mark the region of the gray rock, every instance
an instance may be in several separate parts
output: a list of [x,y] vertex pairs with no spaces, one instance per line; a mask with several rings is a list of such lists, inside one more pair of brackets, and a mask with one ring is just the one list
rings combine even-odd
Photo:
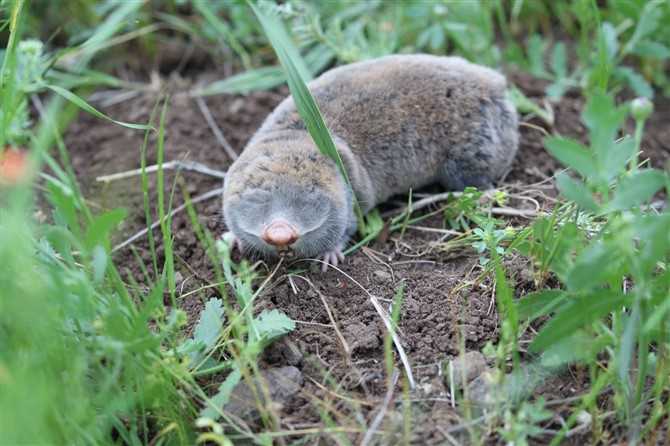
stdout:
[[478,351],[470,351],[462,355],[455,358],[447,363],[446,371],[446,379],[448,387],[452,387],[452,376],[453,378],[453,385],[457,388],[462,388],[467,384],[482,374],[487,368],[485,357]]
[[392,280],[392,274],[389,272],[385,270],[374,270],[373,274],[375,278],[381,281],[385,281]]
[[224,406],[224,411],[231,413],[240,418],[248,420],[252,419],[257,420],[260,415],[258,408],[259,403],[266,407],[269,403],[263,399],[265,394],[261,386],[266,386],[269,395],[271,400],[271,404],[282,405],[286,403],[288,399],[300,391],[304,381],[303,375],[300,370],[293,366],[285,366],[287,367],[272,368],[261,371],[261,377],[254,378],[254,385],[259,401],[256,400],[252,387],[243,380],[232,391],[229,403]]

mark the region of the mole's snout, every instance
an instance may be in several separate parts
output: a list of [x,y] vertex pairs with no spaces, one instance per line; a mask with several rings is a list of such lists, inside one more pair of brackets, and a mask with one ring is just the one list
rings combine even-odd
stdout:
[[278,247],[287,247],[294,243],[298,238],[297,230],[289,223],[284,220],[278,219],[273,221],[264,228],[261,237],[266,243]]

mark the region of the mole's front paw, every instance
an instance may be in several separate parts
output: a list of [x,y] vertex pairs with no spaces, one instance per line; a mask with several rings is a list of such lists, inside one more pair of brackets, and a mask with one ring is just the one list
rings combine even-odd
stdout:
[[234,235],[231,231],[226,231],[222,236],[222,240],[227,243],[230,247],[231,251],[235,250],[236,247],[241,253],[242,251],[242,243],[240,239]]
[[322,265],[322,272],[326,272],[329,265],[336,267],[339,262],[343,262],[345,257],[340,246],[334,249],[323,254],[320,258],[324,263]]

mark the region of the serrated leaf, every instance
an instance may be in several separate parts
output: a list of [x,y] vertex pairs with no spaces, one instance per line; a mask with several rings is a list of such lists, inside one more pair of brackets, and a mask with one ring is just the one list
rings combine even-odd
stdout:
[[202,311],[198,322],[194,330],[193,340],[203,344],[205,352],[214,347],[221,333],[223,325],[223,310],[222,300],[218,298],[210,298]]
[[220,416],[220,410],[229,402],[232,392],[241,380],[241,374],[238,367],[235,367],[219,387],[218,391],[208,402],[207,406],[200,411],[200,416],[210,418],[216,421]]
[[613,199],[607,204],[607,211],[616,211],[628,209],[635,206],[638,206],[646,202],[665,185],[666,176],[661,172],[654,169],[647,169],[635,172],[630,175],[623,178],[615,192]]
[[275,309],[268,311],[263,311],[255,320],[255,324],[258,330],[261,339],[268,343],[290,332],[295,329],[295,322],[284,313]]
[[596,172],[592,154],[584,145],[572,139],[555,137],[547,137],[544,141],[546,147],[550,153],[562,163],[578,172],[583,176],[589,178],[594,176]]
[[530,293],[516,302],[517,312],[520,319],[532,319],[551,313],[565,303],[568,294],[564,290],[551,289]]
[[540,352],[572,335],[579,329],[600,319],[612,311],[619,309],[630,301],[630,297],[619,292],[603,290],[573,300],[564,306],[542,329],[532,342],[530,350],[534,352]]
[[571,178],[568,174],[563,172],[558,175],[556,181],[559,190],[565,197],[574,202],[584,209],[591,212],[596,212],[599,208],[591,193],[583,182]]

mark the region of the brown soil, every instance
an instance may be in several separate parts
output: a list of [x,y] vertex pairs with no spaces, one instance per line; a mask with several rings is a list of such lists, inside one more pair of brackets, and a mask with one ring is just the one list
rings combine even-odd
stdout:
[[[442,234],[410,229],[402,237],[398,234],[348,257],[340,272],[319,273],[317,266],[303,262],[282,267],[257,302],[258,308],[280,308],[298,323],[295,331],[264,354],[264,366],[298,365],[305,378],[302,390],[285,404],[280,413],[284,428],[303,428],[321,424],[320,410],[329,406],[334,425],[360,428],[364,422],[369,426],[386,392],[384,360],[384,324],[372,305],[368,293],[377,297],[385,309],[399,286],[404,283],[404,299],[400,322],[401,339],[417,381],[417,389],[412,392],[415,440],[420,444],[446,442],[445,430],[464,421],[456,408],[451,407],[442,377],[443,364],[462,350],[481,350],[489,340],[495,342],[499,334],[498,317],[490,279],[483,276],[478,257],[470,248],[448,253],[437,242]],[[139,177],[104,184],[95,182],[96,176],[138,168],[143,132],[124,129],[83,113],[65,135],[74,168],[91,203],[100,210],[123,206],[131,212],[118,237],[118,242],[145,226]],[[195,103],[183,93],[195,83],[217,76],[212,72],[194,80],[171,79],[166,83],[173,93],[168,113],[165,160],[194,160],[224,171],[230,162]],[[239,152],[265,117],[283,97],[284,92],[259,92],[244,96],[224,95],[205,99],[210,111],[230,144]],[[174,217],[173,231],[180,291],[182,295],[214,280],[211,266],[195,237],[188,216],[183,212]],[[520,190],[536,188],[560,167],[542,148],[542,131],[522,125],[520,153],[505,182]],[[662,121],[670,110],[670,101],[658,102],[657,111],[649,123],[644,152],[660,167],[670,158],[670,131]],[[570,95],[554,106],[557,132],[584,140],[585,130],[578,117],[584,100]],[[588,384],[583,372],[572,370],[551,379],[537,391],[548,401],[579,395]],[[147,94],[103,109],[115,119],[146,123],[159,96]],[[509,258],[510,283],[518,296],[534,289],[526,259]],[[220,214],[221,202],[218,198],[196,206],[203,224],[217,236],[225,230]],[[220,181],[197,173],[185,172],[181,175],[192,198],[220,186]],[[178,300],[193,324],[212,292],[199,292]],[[124,275],[131,274],[142,283],[140,269],[130,249],[120,250],[116,259]],[[512,80],[532,98],[543,98],[543,83],[522,75],[512,75]],[[151,264],[147,240],[143,238],[134,245],[147,266]],[[557,195],[547,180],[540,196],[534,197],[544,209],[552,205],[541,197]],[[389,409],[384,428],[393,429],[393,414],[403,413],[399,403]],[[283,354],[288,341],[302,352],[302,359]],[[441,229],[442,218],[432,217],[420,225]],[[153,137],[148,150],[148,165],[157,161]],[[511,205],[521,208],[531,207],[528,201],[512,201]],[[174,205],[181,203],[181,188],[177,186]],[[547,424],[548,429],[560,427],[556,419]],[[535,117],[530,124],[547,127]],[[167,175],[169,192],[175,176]],[[263,276],[273,265],[258,269]],[[332,312],[335,328],[327,312]],[[366,418],[356,420],[355,413]]]

